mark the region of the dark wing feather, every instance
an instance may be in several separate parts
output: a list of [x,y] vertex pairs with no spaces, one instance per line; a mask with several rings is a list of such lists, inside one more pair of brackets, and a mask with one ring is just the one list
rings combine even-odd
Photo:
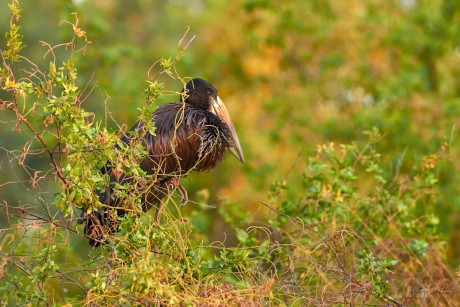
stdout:
[[[161,201],[166,195],[170,194],[172,188],[178,184],[178,178],[187,174],[191,171],[206,171],[211,169],[224,158],[226,148],[230,146],[227,140],[229,134],[228,130],[215,115],[184,103],[170,103],[159,108],[153,114],[156,130],[154,135],[146,131],[141,140],[149,155],[139,165],[147,174],[152,175],[152,181],[137,183],[137,191],[142,197],[143,210],[146,211]],[[98,246],[104,232],[117,232],[116,221],[110,221],[106,208],[100,211],[91,213],[89,217],[85,217],[83,222],[86,221],[85,233],[90,237],[90,245]],[[125,214],[119,200],[112,196],[115,183],[124,183],[131,180],[123,174],[115,173],[110,160],[99,172],[110,175],[110,186],[105,192],[98,192],[100,202],[110,207],[120,207],[117,211],[118,217]],[[128,133],[120,139],[126,144],[130,144],[134,138]],[[135,131],[143,128],[143,123],[139,122],[130,130]],[[98,223],[101,227],[93,227]],[[105,229],[97,232],[98,228]]]

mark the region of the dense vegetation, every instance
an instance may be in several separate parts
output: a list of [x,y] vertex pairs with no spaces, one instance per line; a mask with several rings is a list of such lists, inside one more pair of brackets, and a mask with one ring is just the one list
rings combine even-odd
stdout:
[[[452,0],[392,1],[139,1],[51,1],[13,0],[0,4],[0,30],[7,35],[1,42],[0,99],[0,297],[5,304],[88,304],[149,305],[154,304],[251,305],[376,304],[393,305],[457,305],[460,301],[460,187],[457,132],[460,117],[459,42],[460,1]],[[137,165],[144,148],[120,144],[117,137],[138,119],[149,118],[157,106],[177,99],[184,77],[201,77],[213,82],[230,111],[245,152],[246,163],[241,165],[229,156],[215,171],[182,179],[192,201],[182,208],[177,193],[170,196],[160,224],[148,212],[139,218],[140,200],[124,185],[116,191],[133,213],[121,218],[120,230],[106,246],[91,250],[76,221],[81,208],[89,210],[101,208],[93,191],[106,185],[106,178],[96,171],[109,159],[120,169],[140,179],[147,177]]]

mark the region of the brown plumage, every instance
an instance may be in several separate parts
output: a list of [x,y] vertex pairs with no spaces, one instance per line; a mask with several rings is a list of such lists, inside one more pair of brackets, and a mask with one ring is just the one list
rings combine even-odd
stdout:
[[[143,129],[144,124],[139,122],[130,130],[139,131],[142,136],[139,140],[145,148],[148,154],[139,164],[141,169],[152,177],[148,180],[136,180],[135,190],[141,197],[143,212],[153,207],[157,207],[157,218],[158,222],[163,198],[177,188],[181,195],[184,204],[188,201],[187,193],[178,180],[192,171],[196,172],[209,171],[224,159],[227,148],[240,162],[244,161],[240,144],[229,115],[216,90],[212,85],[201,79],[193,79],[187,84],[179,102],[166,104],[155,111],[152,118],[156,129],[154,135]],[[110,176],[110,183],[105,192],[98,192],[99,201],[107,207],[89,214],[83,212],[79,223],[85,223],[85,233],[89,238],[90,246],[97,246],[104,242],[106,235],[117,231],[118,225],[116,218],[111,217],[107,208],[116,208],[116,216],[123,216],[128,208],[124,208],[122,201],[114,197],[113,188],[116,183],[123,184],[134,180],[112,168],[112,164],[109,160],[106,165],[99,171]],[[129,145],[133,139],[132,135],[128,135],[121,138],[124,143]]]

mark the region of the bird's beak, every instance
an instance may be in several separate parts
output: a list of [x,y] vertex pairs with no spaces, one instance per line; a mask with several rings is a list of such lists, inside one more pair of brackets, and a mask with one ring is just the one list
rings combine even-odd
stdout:
[[244,158],[240,143],[238,137],[231,119],[229,114],[224,104],[218,95],[216,100],[213,100],[212,111],[213,113],[227,125],[230,131],[231,139],[233,146],[229,147],[229,151],[241,162],[244,163]]

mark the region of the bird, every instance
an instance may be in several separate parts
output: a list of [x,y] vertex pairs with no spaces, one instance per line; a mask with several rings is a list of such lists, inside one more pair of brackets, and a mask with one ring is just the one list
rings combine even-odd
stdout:
[[[144,146],[146,154],[138,165],[148,176],[146,180],[140,180],[133,184],[141,200],[142,210],[146,212],[153,207],[157,207],[156,220],[159,224],[164,198],[176,189],[180,194],[182,204],[186,204],[188,200],[187,192],[180,182],[180,178],[185,176],[192,172],[206,172],[217,166],[224,159],[227,149],[239,162],[244,163],[244,157],[240,142],[230,116],[215,87],[209,82],[199,78],[193,78],[182,89],[179,101],[166,104],[158,108],[153,114],[150,120],[154,122],[155,131],[146,130],[146,121],[139,121],[131,128],[130,132],[120,138],[125,145],[132,146],[134,142],[138,141]],[[107,236],[118,231],[118,223],[117,218],[126,214],[128,208],[123,208],[123,200],[115,196],[114,189],[117,184],[131,183],[136,179],[127,175],[114,166],[113,161],[109,161],[98,171],[110,177],[108,187],[101,191],[95,191],[102,206],[99,210],[88,213],[83,209],[78,224],[85,224],[84,234],[89,240],[89,246],[96,247],[107,242]]]

